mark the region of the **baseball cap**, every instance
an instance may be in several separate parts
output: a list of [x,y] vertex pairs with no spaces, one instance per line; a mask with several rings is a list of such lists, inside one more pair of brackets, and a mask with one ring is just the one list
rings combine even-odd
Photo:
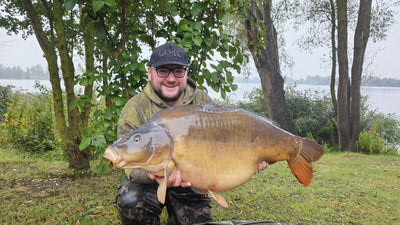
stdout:
[[188,58],[186,52],[181,48],[170,43],[165,44],[158,47],[154,48],[153,52],[150,58],[149,66],[156,68],[163,65],[172,64],[181,65],[187,67],[189,67]]

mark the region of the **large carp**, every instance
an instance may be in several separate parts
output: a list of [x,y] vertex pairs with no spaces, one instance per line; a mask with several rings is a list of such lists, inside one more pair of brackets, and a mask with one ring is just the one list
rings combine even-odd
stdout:
[[164,177],[164,181],[160,184],[157,192],[159,201],[164,203],[166,191],[166,179],[175,167],[181,171],[182,180],[191,182],[192,186],[209,193],[223,206],[228,207],[224,198],[215,192],[230,190],[246,182],[256,171],[261,162],[265,161],[270,164],[280,161],[286,160],[292,172],[303,186],[307,186],[311,183],[313,176],[313,168],[311,163],[319,159],[323,154],[323,148],[314,141],[296,136],[276,126],[269,120],[254,113],[239,108],[219,106],[213,104],[170,107],[159,112],[145,124],[139,128],[126,134],[106,149],[104,157],[112,161],[114,168],[130,169],[137,168],[147,171],[155,175]]

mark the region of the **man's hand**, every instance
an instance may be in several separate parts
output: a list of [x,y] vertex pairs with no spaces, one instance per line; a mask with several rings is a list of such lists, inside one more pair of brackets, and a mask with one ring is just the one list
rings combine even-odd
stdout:
[[[191,186],[191,182],[189,181],[183,181],[182,178],[181,171],[175,168],[174,169],[168,178],[167,183],[167,187],[179,187],[177,186],[187,187]],[[148,173],[150,174],[148,174],[151,179],[155,180],[159,183],[161,183],[164,179],[164,177],[155,176],[155,175]]]
[[257,174],[261,171],[267,168],[268,168],[269,165],[268,162],[264,161],[260,163],[255,173],[256,174]]

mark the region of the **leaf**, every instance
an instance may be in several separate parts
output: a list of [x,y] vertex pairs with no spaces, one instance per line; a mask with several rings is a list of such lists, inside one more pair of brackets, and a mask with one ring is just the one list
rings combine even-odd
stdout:
[[75,98],[75,100],[71,102],[69,109],[69,111],[71,111],[76,108],[78,104],[77,105],[77,101]]
[[104,113],[103,116],[105,120],[112,120],[113,114],[112,112],[108,111]]
[[201,46],[202,42],[202,38],[200,37],[192,37],[193,42],[198,46]]
[[95,137],[93,144],[95,145],[93,146],[100,147],[106,147],[107,143],[106,145],[106,140],[103,134],[97,134],[96,139]]
[[186,31],[193,31],[191,30],[193,29],[188,26],[189,25],[189,21],[185,19],[183,19],[179,22],[177,31],[179,32]]
[[96,13],[104,7],[105,2],[102,0],[94,0],[92,4],[93,9],[94,13]]
[[192,28],[198,31],[201,31],[203,26],[201,22],[197,21],[193,23],[192,24]]
[[114,9],[116,7],[116,3],[115,0],[106,0],[104,1],[105,5],[106,5],[112,9]]
[[126,102],[126,100],[124,99],[118,98],[120,99],[116,99],[114,103],[115,105],[116,106],[123,106]]
[[76,0],[64,0],[65,10],[69,11],[73,9],[76,3]]
[[197,16],[203,11],[204,5],[203,3],[195,3],[193,6],[193,7],[191,11],[192,12],[192,16],[195,16],[193,17]]
[[83,150],[90,146],[91,142],[91,138],[87,137],[83,138],[83,139],[80,144],[79,147],[80,150]]
[[153,3],[153,0],[145,0],[144,4],[145,4],[146,9],[150,9]]
[[97,110],[93,113],[93,117],[98,117],[102,115],[103,113],[103,111],[98,109],[99,110]]

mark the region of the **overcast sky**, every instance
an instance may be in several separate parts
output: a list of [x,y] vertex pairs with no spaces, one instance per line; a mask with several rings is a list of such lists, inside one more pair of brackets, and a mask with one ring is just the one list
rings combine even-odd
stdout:
[[[387,39],[378,43],[369,42],[367,49],[366,65],[371,76],[388,77],[400,79],[400,18],[400,14],[396,14],[396,22],[389,31]],[[47,65],[35,37],[31,37],[25,40],[17,36],[10,36],[6,35],[5,31],[0,29],[0,64],[7,67],[15,66],[19,66],[24,69],[38,64],[47,69]],[[304,78],[310,75],[330,76],[330,64],[324,59],[324,55],[329,54],[329,49],[315,49],[312,54],[307,52],[301,51],[294,43],[298,37],[295,32],[291,32],[286,38],[287,42],[286,48],[287,54],[293,57],[295,65],[291,70],[283,71],[284,75],[296,79]]]

